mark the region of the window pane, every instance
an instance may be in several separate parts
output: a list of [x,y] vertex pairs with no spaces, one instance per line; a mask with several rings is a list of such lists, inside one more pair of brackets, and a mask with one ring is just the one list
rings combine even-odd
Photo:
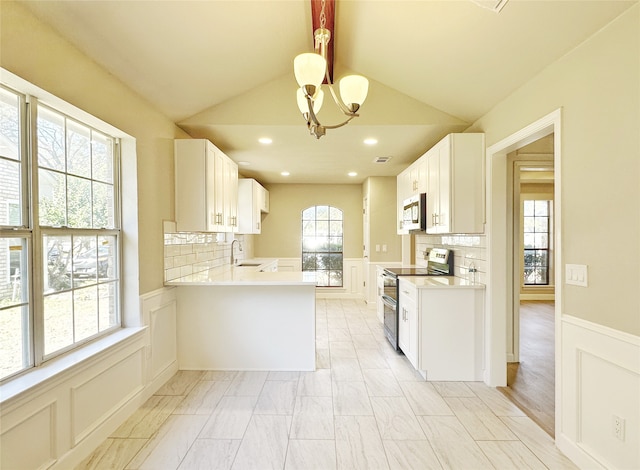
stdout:
[[317,235],[320,236],[327,237],[329,234],[329,222],[327,221],[317,221],[316,223],[316,227]]
[[536,217],[535,220],[535,232],[539,232],[548,233],[548,221],[549,221],[548,217]]
[[534,248],[535,246],[535,234],[531,233],[525,233],[524,236],[524,247],[527,248]]
[[98,236],[98,262],[97,273],[100,281],[113,280],[117,279],[119,277],[118,272],[118,268],[116,263],[117,259],[117,251],[116,236]]
[[336,221],[332,220],[330,223],[330,235],[333,235],[342,236],[343,230],[343,228],[342,221]]
[[535,265],[535,250],[524,250],[524,266],[526,267],[530,267]]
[[319,220],[328,220],[329,216],[329,210],[328,206],[316,206],[316,219]]
[[44,301],[44,327],[45,339],[44,350],[45,356],[73,344],[73,315],[72,292],[66,292],[45,296]]
[[32,365],[30,357],[29,339],[29,307],[26,305],[5,308],[0,310],[0,331],[2,334],[2,339],[0,342],[0,379],[4,378]]
[[46,263],[44,267],[44,294],[70,289],[71,287],[71,270],[72,266],[71,257],[71,236],[51,236],[45,235],[43,238],[44,256]]
[[304,210],[302,216],[303,220],[315,220],[315,207],[311,207]]
[[303,222],[303,236],[315,236],[316,231],[315,224],[315,220],[306,220],[304,221]]
[[330,207],[330,219],[336,221],[342,221],[343,217],[343,211],[339,209],[334,207]]
[[98,286],[94,285],[86,288],[75,290],[73,296],[74,328],[74,339],[76,342],[92,336],[98,333],[98,311],[97,292]]
[[16,161],[0,159],[0,225],[18,226],[22,225],[21,218],[22,220],[20,200],[22,200],[21,189],[21,163]]
[[537,220],[533,217],[527,217],[524,217],[524,232],[527,233],[531,233],[535,231],[535,220]]
[[303,254],[302,261],[302,270],[305,271],[312,271],[316,269],[316,259],[315,254]]
[[99,298],[98,313],[99,311],[99,330],[103,331],[119,324],[119,320],[117,312],[117,284],[113,282],[106,284],[102,284],[98,286]]
[[329,244],[328,251],[333,252],[338,252],[342,253],[343,247],[342,241],[342,237],[331,237],[329,240]]
[[97,283],[98,262],[97,245],[97,240],[95,236],[75,236],[73,239],[73,276],[74,280],[73,284],[75,288]]
[[329,286],[334,286],[338,287],[342,286],[342,271],[332,271],[330,272],[329,273]]
[[0,88],[0,157],[4,157],[16,160],[21,160],[20,143],[20,123],[19,100],[18,95],[7,90]]
[[40,225],[47,226],[66,226],[66,182],[64,174],[59,173],[46,170],[39,170],[39,215]]
[[92,137],[92,145],[93,179],[109,183],[113,183],[113,140],[93,130]]
[[91,185],[90,180],[70,176],[67,178],[68,190],[68,226],[75,228],[92,228],[92,208]]
[[548,209],[549,205],[548,201],[538,200],[536,201],[535,202],[535,216],[548,216]]
[[544,250],[536,250],[535,253],[535,263],[537,266],[546,267],[548,266],[548,251]]
[[115,228],[114,217],[114,190],[113,185],[95,182],[93,184],[93,228]]
[[67,172],[78,176],[91,177],[91,152],[90,129],[80,124],[69,120],[67,124]]
[[548,248],[548,235],[545,233],[536,233],[535,236],[535,247],[538,248]]
[[65,142],[64,117],[59,114],[42,107],[38,108],[37,130],[38,152],[38,165],[44,167],[61,171],[65,171]]
[[524,205],[523,212],[524,216],[533,216],[534,214],[534,201],[532,200],[526,200],[524,201]]
[[329,285],[328,273],[325,271],[316,271],[316,280],[317,286],[324,287]]

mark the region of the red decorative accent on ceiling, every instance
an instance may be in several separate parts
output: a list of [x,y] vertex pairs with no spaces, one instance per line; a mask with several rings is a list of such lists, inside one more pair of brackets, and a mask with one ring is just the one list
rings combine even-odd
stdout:
[[[334,43],[335,41],[335,0],[325,0],[325,17],[326,19],[325,28],[329,30],[331,34],[331,39],[328,45],[327,52],[327,60],[329,76],[333,82]],[[320,28],[320,16],[322,9],[322,0],[311,0],[312,20],[312,32],[315,32],[316,29]],[[315,38],[311,38],[313,39],[315,44]],[[322,83],[326,83],[326,80]]]

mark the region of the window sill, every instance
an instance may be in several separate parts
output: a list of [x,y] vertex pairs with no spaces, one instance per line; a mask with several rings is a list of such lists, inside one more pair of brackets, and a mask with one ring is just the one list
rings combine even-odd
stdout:
[[136,327],[134,328],[123,328],[103,338],[97,340],[57,358],[51,360],[41,366],[32,369],[0,385],[0,405],[7,406],[10,402],[35,389],[60,379],[73,372],[79,367],[91,360],[94,360],[116,346],[123,346],[130,341],[135,341],[148,327]]

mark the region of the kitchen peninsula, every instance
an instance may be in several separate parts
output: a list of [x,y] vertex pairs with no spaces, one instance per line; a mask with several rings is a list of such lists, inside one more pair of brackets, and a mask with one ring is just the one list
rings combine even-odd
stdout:
[[177,338],[179,367],[183,370],[252,370],[275,371],[315,371],[315,278],[312,273],[267,271],[269,262],[257,263],[253,266],[214,268],[170,281],[165,284],[177,287]]

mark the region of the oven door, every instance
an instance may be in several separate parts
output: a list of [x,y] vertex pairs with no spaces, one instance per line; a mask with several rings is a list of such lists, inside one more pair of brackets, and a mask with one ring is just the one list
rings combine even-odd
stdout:
[[387,338],[395,350],[398,350],[398,325],[397,302],[394,298],[392,298],[387,295],[383,295],[382,297],[384,317],[384,331]]

